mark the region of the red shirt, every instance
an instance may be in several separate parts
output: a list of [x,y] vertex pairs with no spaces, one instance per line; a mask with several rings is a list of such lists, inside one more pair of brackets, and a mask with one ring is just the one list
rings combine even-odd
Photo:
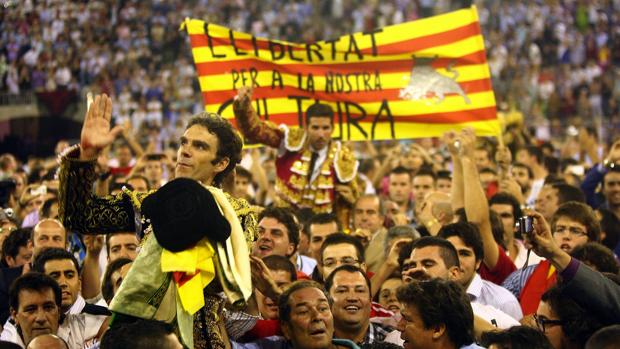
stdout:
[[483,262],[479,270],[480,276],[484,279],[499,285],[514,271],[517,269],[515,265],[512,261],[506,254],[502,247],[498,245],[499,253],[498,260],[496,265],[493,269],[489,269]]

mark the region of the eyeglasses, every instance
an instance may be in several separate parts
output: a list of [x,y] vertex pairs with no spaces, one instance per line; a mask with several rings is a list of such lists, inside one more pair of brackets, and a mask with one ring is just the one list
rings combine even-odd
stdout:
[[333,258],[328,258],[324,260],[323,265],[325,267],[331,268],[340,265],[354,265],[360,262],[358,260],[351,257],[344,257],[338,260]]
[[562,325],[564,323],[560,320],[553,320],[539,317],[538,314],[534,314],[534,318],[539,329],[540,330],[544,333],[550,326]]
[[564,234],[567,230],[571,236],[576,237],[587,236],[587,233],[582,230],[582,229],[574,227],[556,226],[554,232],[554,234]]

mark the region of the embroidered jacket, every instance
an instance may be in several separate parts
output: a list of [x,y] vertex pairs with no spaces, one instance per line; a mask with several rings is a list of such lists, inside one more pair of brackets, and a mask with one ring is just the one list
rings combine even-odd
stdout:
[[278,195],[277,202],[278,206],[309,207],[316,213],[335,212],[344,223],[348,223],[347,217],[352,203],[348,203],[338,196],[335,189],[335,185],[348,185],[351,189],[355,200],[359,195],[356,179],[358,163],[350,149],[337,141],[331,141],[327,150],[327,155],[320,167],[318,175],[312,177],[310,183],[310,173],[311,152],[305,129],[298,128],[290,128],[285,125],[276,126],[272,123],[261,121],[253,110],[245,112],[235,112],[237,125],[244,136],[250,142],[263,144],[280,149],[276,164],[277,171],[276,190]]

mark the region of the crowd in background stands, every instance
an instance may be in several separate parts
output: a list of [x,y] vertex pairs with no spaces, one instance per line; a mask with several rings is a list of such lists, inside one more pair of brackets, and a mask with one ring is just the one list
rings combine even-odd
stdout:
[[[312,42],[446,12],[464,5],[464,1],[407,1],[401,0],[379,1],[344,0],[263,1],[227,0],[175,1],[48,1],[6,1],[7,6],[0,15],[0,91],[11,94],[30,91],[53,91],[57,89],[88,90],[110,94],[117,103],[114,116],[119,124],[131,121],[133,131],[145,146],[153,137],[164,149],[190,115],[203,108],[186,34],[178,29],[184,17],[200,18],[259,36],[278,38],[295,42]],[[620,3],[616,1],[499,1],[477,0],[478,8],[499,108],[510,115],[521,112],[527,125],[537,125],[537,136],[542,139],[562,139],[569,124],[593,126],[605,142],[610,136],[601,125],[620,125],[618,102],[620,94],[620,77],[616,68],[620,59]]]

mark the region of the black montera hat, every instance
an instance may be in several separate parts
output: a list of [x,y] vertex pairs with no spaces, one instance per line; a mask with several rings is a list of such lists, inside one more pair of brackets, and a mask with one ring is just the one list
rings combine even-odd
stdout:
[[145,198],[142,204],[142,211],[150,221],[156,238],[160,245],[171,252],[179,252],[192,247],[203,238],[207,237],[211,242],[223,242],[230,236],[231,228],[229,222],[222,214],[211,192],[195,180],[184,178],[178,178],[169,182],[154,193]]

